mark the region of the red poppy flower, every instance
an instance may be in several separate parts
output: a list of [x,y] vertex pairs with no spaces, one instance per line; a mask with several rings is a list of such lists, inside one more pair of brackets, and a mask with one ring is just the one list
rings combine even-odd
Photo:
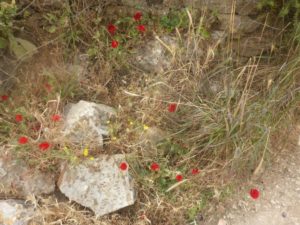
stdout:
[[28,143],[28,138],[24,136],[23,136],[21,137],[20,137],[18,141],[20,145],[21,144],[25,144]]
[[142,13],[140,12],[136,12],[134,16],[134,20],[139,21],[141,19],[142,15]]
[[23,116],[21,114],[17,114],[15,117],[15,119],[17,122],[21,122],[23,120]]
[[56,114],[55,114],[51,116],[51,120],[55,122],[56,122],[60,121],[61,117],[60,115]]
[[113,48],[117,48],[119,44],[118,41],[114,40],[111,42],[111,47]]
[[183,176],[179,174],[177,175],[176,176],[176,180],[179,182],[183,180]]
[[122,162],[119,167],[121,170],[126,171],[128,168],[128,164],[126,162]]
[[168,107],[168,111],[171,112],[175,112],[177,108],[177,104],[175,103],[170,103]]
[[47,142],[43,142],[39,144],[39,147],[41,151],[46,151],[50,146],[51,145]]
[[251,189],[249,193],[252,198],[254,199],[258,199],[260,194],[259,190],[255,189]]
[[157,163],[153,162],[155,163],[152,163],[150,167],[152,171],[157,171],[161,168],[160,167]]
[[8,96],[6,95],[2,95],[1,98],[2,101],[4,101],[8,100]]
[[48,83],[47,82],[44,86],[48,92],[51,92],[52,88],[52,86]]
[[112,35],[114,35],[117,29],[115,25],[111,24],[110,23],[107,27],[108,32]]
[[200,170],[196,168],[192,169],[191,173],[194,175],[196,175],[200,173]]
[[138,31],[142,32],[142,33],[146,31],[145,26],[143,25],[138,25],[137,28]]

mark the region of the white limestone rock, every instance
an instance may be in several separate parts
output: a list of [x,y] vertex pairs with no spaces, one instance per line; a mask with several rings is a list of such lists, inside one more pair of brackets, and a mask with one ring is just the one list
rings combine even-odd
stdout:
[[55,179],[53,175],[49,173],[44,173],[26,166],[25,162],[21,161],[11,160],[6,160],[0,159],[0,181],[1,179],[0,188],[0,192],[11,192],[21,197],[26,197],[32,194],[34,195],[49,194],[55,191]]
[[33,220],[35,220],[39,217],[37,213],[35,211],[32,205],[27,205],[26,206],[25,201],[17,200],[0,200],[0,225],[26,225],[30,224]]
[[92,160],[88,160],[76,166],[72,167],[68,165],[63,166],[60,178],[58,184],[60,191],[69,198],[69,199],[89,208],[95,212],[96,216],[101,216],[131,205],[135,203],[135,194],[133,185],[133,181],[129,175],[128,170],[124,171],[119,168],[120,163],[125,162],[125,157],[120,154],[111,156],[105,155],[98,156],[99,158]]
[[108,120],[117,113],[113,108],[102,104],[98,104],[81,100],[76,104],[70,104],[66,106],[65,111],[65,122],[64,127],[62,133],[65,138],[71,142],[75,144],[80,144],[92,146],[103,147],[103,137],[109,135],[107,124]]

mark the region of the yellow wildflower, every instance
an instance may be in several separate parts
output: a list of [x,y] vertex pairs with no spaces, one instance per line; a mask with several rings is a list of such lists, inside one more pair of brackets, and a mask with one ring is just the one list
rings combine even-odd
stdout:
[[86,158],[89,154],[89,149],[87,148],[86,147],[83,151],[83,154]]
[[143,128],[145,131],[149,129],[149,126],[145,125],[143,125]]
[[88,159],[93,160],[94,160],[94,157],[92,156]]

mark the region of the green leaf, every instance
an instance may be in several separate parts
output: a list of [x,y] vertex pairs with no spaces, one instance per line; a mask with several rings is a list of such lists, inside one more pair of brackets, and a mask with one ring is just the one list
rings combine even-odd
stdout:
[[12,36],[10,36],[9,39],[10,49],[18,59],[23,59],[27,57],[31,57],[33,54],[37,52],[37,48],[35,45],[28,41],[20,38],[16,38]]
[[56,30],[56,26],[52,26],[50,27],[46,30],[50,33],[54,33]]
[[281,17],[285,17],[289,12],[289,7],[287,6],[288,7],[283,7],[280,12],[279,15]]
[[205,39],[208,39],[210,37],[210,33],[203,27],[200,26],[198,29],[198,33]]

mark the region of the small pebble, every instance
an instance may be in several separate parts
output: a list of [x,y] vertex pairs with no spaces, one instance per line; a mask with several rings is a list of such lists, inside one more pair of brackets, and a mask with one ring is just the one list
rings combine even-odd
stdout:
[[286,218],[287,217],[287,213],[286,212],[282,212],[282,214],[281,214],[283,218]]
[[198,214],[197,217],[198,222],[199,221],[203,221],[204,219],[203,215],[202,214]]
[[227,224],[226,220],[222,219],[220,219],[218,223],[218,225],[227,225]]
[[236,210],[237,208],[236,204],[234,204],[233,203],[232,208]]

